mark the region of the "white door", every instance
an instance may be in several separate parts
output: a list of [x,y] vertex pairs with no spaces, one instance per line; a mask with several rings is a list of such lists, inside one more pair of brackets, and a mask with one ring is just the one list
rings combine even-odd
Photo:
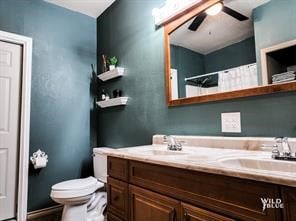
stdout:
[[178,77],[177,70],[175,69],[171,69],[171,77],[170,75],[171,81],[171,92],[172,100],[175,100],[179,98],[178,93]]
[[16,216],[16,207],[17,187],[16,183],[17,179],[17,168],[18,164],[17,157],[18,157],[19,135],[20,92],[22,48],[21,46],[0,41],[0,220],[12,218]]

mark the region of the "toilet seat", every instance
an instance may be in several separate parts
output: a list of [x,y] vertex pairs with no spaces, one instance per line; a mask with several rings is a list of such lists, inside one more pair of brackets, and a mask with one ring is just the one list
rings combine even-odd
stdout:
[[105,185],[93,177],[87,177],[89,178],[80,179],[76,179],[62,182],[54,185],[52,188],[51,194],[50,194],[52,198],[57,198],[61,199],[66,198],[73,198],[85,196],[89,195],[93,193],[98,189],[103,187]]

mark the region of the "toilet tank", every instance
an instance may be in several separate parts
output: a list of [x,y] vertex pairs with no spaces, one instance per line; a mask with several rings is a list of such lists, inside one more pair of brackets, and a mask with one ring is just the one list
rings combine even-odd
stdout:
[[98,180],[104,183],[108,182],[107,181],[107,155],[103,153],[102,148],[94,148],[93,151],[93,159],[94,175]]

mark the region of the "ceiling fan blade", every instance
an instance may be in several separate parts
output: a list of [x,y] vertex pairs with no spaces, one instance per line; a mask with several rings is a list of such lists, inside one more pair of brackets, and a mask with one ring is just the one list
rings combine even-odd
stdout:
[[196,17],[188,28],[188,29],[192,31],[196,31],[202,23],[207,16],[207,14],[205,13],[201,13],[200,15],[196,16]]
[[224,6],[222,10],[227,14],[235,18],[240,21],[242,21],[249,20],[247,19],[249,18],[244,15],[226,6]]

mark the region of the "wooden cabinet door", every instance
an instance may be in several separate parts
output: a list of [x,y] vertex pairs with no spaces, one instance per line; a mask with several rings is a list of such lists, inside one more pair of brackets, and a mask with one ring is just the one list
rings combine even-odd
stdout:
[[178,201],[147,190],[130,185],[130,189],[129,190],[130,194],[131,216],[131,221],[175,221],[179,220],[180,214],[180,202]]
[[181,209],[181,220],[184,221],[234,221],[234,219],[228,218],[212,212],[190,205],[183,203],[182,202]]
[[295,221],[296,219],[296,188],[288,187],[283,187],[281,188],[282,198],[284,203],[284,207],[283,211],[284,219],[282,220],[289,221]]

